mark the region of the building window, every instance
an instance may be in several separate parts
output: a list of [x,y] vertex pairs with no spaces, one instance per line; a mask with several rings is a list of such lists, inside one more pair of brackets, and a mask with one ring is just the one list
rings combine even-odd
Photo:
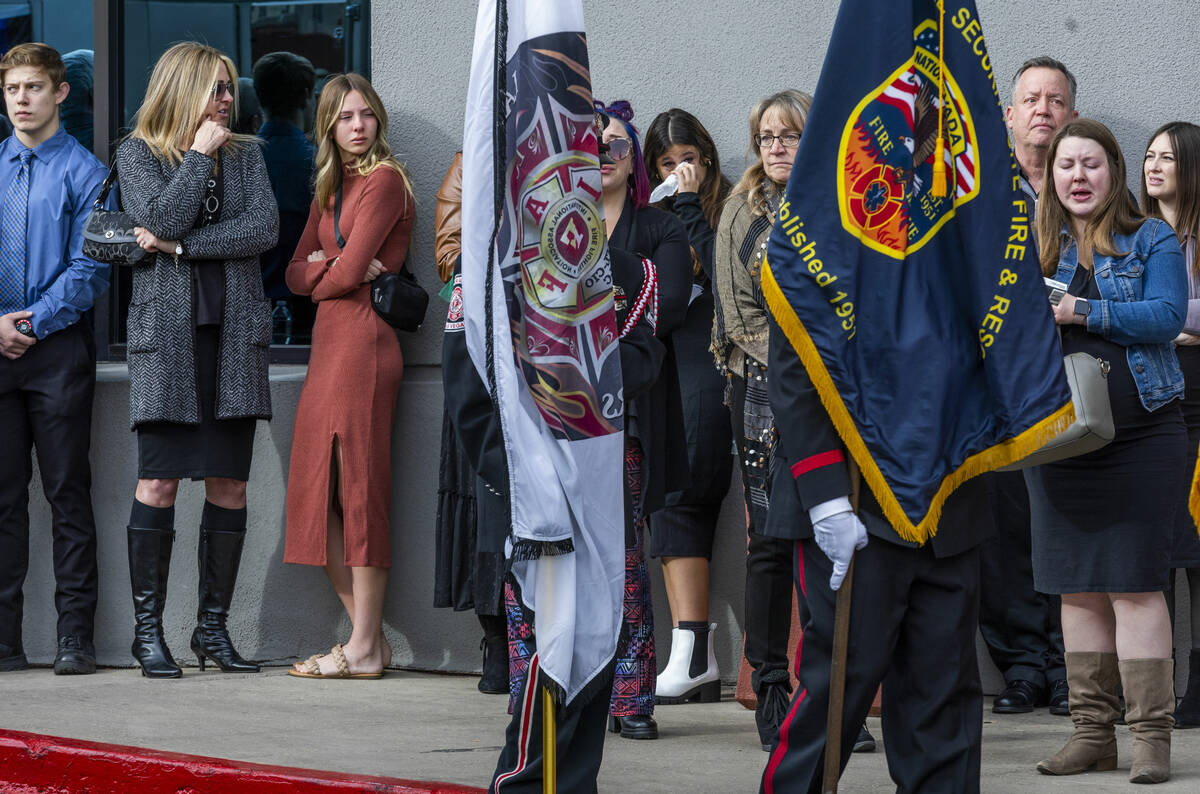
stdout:
[[[308,200],[297,201],[297,189],[309,189],[305,172],[309,166],[284,163],[279,157],[296,156],[303,143],[288,137],[303,135],[311,142],[315,102],[326,76],[351,70],[369,75],[369,2],[206,0],[94,0],[98,10],[97,57],[104,57],[107,83],[97,86],[97,103],[105,106],[106,135],[97,135],[97,155],[107,162],[115,143],[131,128],[134,115],[143,99],[149,75],[160,54],[172,44],[184,40],[204,41],[228,54],[238,69],[242,99],[238,123],[241,130],[263,135],[281,209],[281,244],[263,257],[265,291],[273,303],[275,330],[272,358],[274,362],[306,362],[315,311],[310,300],[291,295],[282,281],[282,269],[290,259],[308,212]],[[277,81],[268,81],[266,102],[259,102],[253,89],[254,65],[272,53],[288,53],[281,68],[264,73],[291,80],[288,64],[301,60],[312,67],[314,96],[301,108],[284,109],[274,114],[263,105],[280,102]],[[124,357],[125,323],[130,292],[130,272],[116,268],[105,310],[97,312],[98,345],[101,358],[120,359]]]

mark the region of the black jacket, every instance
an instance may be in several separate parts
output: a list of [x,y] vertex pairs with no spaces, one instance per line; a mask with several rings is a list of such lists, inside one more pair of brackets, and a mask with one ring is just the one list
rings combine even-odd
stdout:
[[[442,346],[443,383],[455,385],[445,389],[445,406],[468,462],[491,491],[506,496],[509,489],[507,463],[500,423],[486,385],[470,360],[461,315],[455,316],[456,306],[462,306],[460,300],[452,301]],[[665,348],[656,338],[648,321],[642,319],[619,343],[623,388],[626,403],[644,396],[656,384],[665,356]],[[620,250],[610,250],[615,285],[620,285],[627,295],[636,296],[642,287],[644,272],[640,259]],[[457,291],[461,272],[461,259],[456,263],[453,277]],[[490,538],[485,545],[489,548],[503,547],[503,539]],[[625,317],[618,316],[618,327]]]
[[628,198],[609,242],[610,250],[623,251],[652,261],[657,269],[659,285],[657,336],[665,345],[666,353],[659,376],[650,391],[637,398],[636,405],[640,438],[643,447],[645,472],[644,510],[647,515],[664,506],[666,493],[685,489],[690,481],[687,445],[677,365],[671,337],[672,333],[683,325],[687,315],[692,283],[692,263],[687,231],[680,220],[670,213],[652,207],[636,208]]
[[[808,510],[826,501],[851,494],[851,484],[846,463],[850,456],[837,434],[810,377],[787,338],[772,317],[770,321],[768,394],[778,433],[768,518],[764,534],[789,539],[813,537]],[[934,554],[941,559],[972,549],[993,534],[995,525],[982,478],[974,478],[961,485],[945,502],[938,531],[931,541]],[[894,544],[916,547],[915,543],[903,540],[890,525],[870,489],[864,483],[860,489],[859,516],[871,536]],[[802,473],[793,476],[793,466]]]

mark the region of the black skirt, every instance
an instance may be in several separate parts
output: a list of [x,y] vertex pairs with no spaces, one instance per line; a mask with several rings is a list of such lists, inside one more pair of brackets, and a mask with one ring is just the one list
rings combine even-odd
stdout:
[[668,494],[663,508],[649,515],[649,532],[648,555],[652,557],[702,557],[711,560],[714,538],[723,500],[729,490],[733,461],[729,410],[725,403],[726,378],[716,370],[709,348],[713,318],[713,297],[706,292],[691,303],[685,323],[671,335],[679,376],[687,442],[690,483],[687,489]]
[[507,499],[491,491],[472,469],[459,443],[452,423],[447,412],[443,418],[437,516],[435,535],[434,607],[461,611],[473,609],[480,615],[503,615],[503,582],[508,569],[503,547],[510,523]]
[[1188,475],[1184,476],[1187,436],[1178,400],[1149,413],[1142,405],[1127,361],[1125,348],[1079,328],[1064,328],[1063,353],[1085,352],[1110,362],[1108,385],[1116,433],[1113,442],[1093,453],[1025,470],[1031,509],[1034,582],[1037,591],[1054,594],[1090,592],[1145,592],[1166,590],[1169,581],[1173,527]]
[[196,374],[200,407],[200,422],[196,425],[167,422],[146,422],[138,427],[139,479],[170,479],[220,477],[244,481],[249,480],[256,418],[216,419],[215,412],[220,331],[219,326],[207,325],[195,329]]
[[1200,450],[1200,346],[1177,346],[1176,352],[1185,380],[1185,395],[1182,404],[1183,417],[1187,430],[1188,444],[1185,465],[1185,487],[1181,490],[1182,500],[1177,511],[1172,548],[1171,563],[1172,568],[1200,568],[1200,534],[1187,505],[1193,473]]

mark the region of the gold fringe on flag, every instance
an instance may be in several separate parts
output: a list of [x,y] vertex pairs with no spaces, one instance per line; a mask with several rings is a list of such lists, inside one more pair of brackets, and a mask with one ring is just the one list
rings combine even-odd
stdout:
[[[854,459],[890,524],[903,539],[923,545],[935,535],[945,501],[956,488],[969,479],[1026,457],[1066,430],[1076,420],[1073,405],[1070,401],[1020,434],[973,455],[943,479],[924,517],[915,524],[908,517],[873,459],[833,381],[816,346],[774,279],[768,261],[764,260],[761,275],[762,286],[769,308],[803,363],[838,434]],[[1194,482],[1190,505],[1194,516],[1200,515],[1200,483]],[[1200,467],[1195,476],[1200,479]]]
[[1198,458],[1194,471],[1189,500],[1189,511],[1200,533],[1200,458]]

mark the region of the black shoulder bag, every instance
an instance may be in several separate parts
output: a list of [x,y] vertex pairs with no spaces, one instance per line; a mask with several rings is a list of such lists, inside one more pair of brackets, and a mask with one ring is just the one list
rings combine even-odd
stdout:
[[129,266],[145,264],[151,253],[138,245],[134,231],[136,224],[126,212],[105,209],[104,204],[118,176],[115,159],[89,214],[83,232],[82,253],[89,258],[108,264]]
[[[423,321],[428,307],[429,295],[403,264],[399,273],[383,272],[371,282],[371,303],[374,310],[392,327],[400,331],[417,332]],[[342,202],[342,190],[340,184],[335,195],[334,228],[336,243],[344,250],[346,242],[340,231],[340,217]]]

